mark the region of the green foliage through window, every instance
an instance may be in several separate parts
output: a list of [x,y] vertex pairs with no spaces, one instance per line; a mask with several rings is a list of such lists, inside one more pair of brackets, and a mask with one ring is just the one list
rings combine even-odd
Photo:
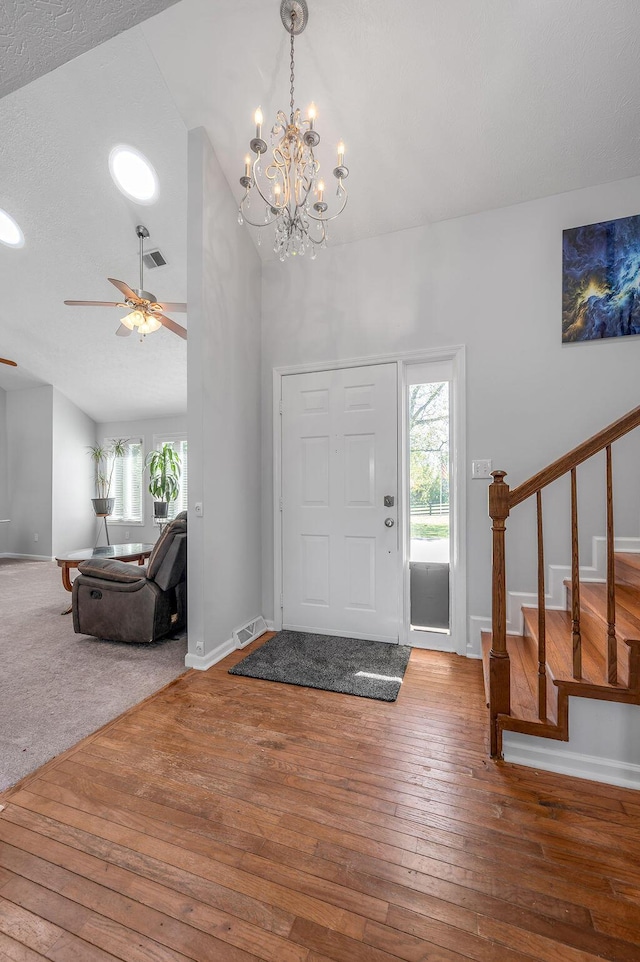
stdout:
[[424,513],[429,516],[448,513],[449,497],[449,381],[409,386],[410,463],[410,494],[412,515]]

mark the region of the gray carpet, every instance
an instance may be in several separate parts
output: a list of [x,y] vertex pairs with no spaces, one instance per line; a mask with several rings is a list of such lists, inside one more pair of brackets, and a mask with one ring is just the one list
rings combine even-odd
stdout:
[[60,569],[55,563],[0,559],[0,642],[3,666],[0,682],[0,791],[4,789],[159,689],[185,671],[186,636],[145,645],[106,642],[74,633],[71,615],[61,616],[60,612],[70,603],[70,595],[62,586]]
[[396,701],[411,652],[410,647],[342,637],[283,630],[232,668],[228,673],[232,674],[337,692],[386,701]]

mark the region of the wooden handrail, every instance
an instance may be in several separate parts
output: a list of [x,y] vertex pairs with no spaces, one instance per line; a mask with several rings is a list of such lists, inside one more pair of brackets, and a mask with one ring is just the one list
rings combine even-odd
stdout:
[[588,459],[595,454],[605,449],[627,433],[640,425],[640,405],[593,436],[518,486],[510,490],[509,497],[509,508],[511,509]]

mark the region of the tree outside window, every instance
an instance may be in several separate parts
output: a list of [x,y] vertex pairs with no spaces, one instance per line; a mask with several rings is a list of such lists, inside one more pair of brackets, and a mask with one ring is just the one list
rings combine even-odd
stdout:
[[410,475],[411,538],[449,538],[449,381],[410,385],[409,395]]

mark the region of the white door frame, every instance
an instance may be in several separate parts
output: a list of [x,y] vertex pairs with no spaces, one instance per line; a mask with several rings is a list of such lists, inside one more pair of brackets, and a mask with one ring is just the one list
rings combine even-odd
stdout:
[[399,611],[401,615],[399,626],[399,642],[416,646],[415,631],[409,643],[409,621],[410,615],[408,565],[410,524],[409,513],[404,510],[405,493],[408,489],[408,426],[403,401],[406,395],[407,366],[438,361],[451,361],[453,369],[451,401],[451,420],[453,440],[451,486],[453,493],[451,556],[451,595],[454,601],[450,611],[451,635],[442,635],[443,649],[467,655],[466,608],[466,487],[465,348],[463,344],[445,347],[385,355],[377,355],[273,368],[273,471],[274,567],[274,629],[282,629],[283,573],[282,542],[282,419],[281,414],[282,376],[352,368],[377,364],[396,363],[398,370],[398,512],[398,518],[404,521],[398,525],[399,549],[398,556]]

